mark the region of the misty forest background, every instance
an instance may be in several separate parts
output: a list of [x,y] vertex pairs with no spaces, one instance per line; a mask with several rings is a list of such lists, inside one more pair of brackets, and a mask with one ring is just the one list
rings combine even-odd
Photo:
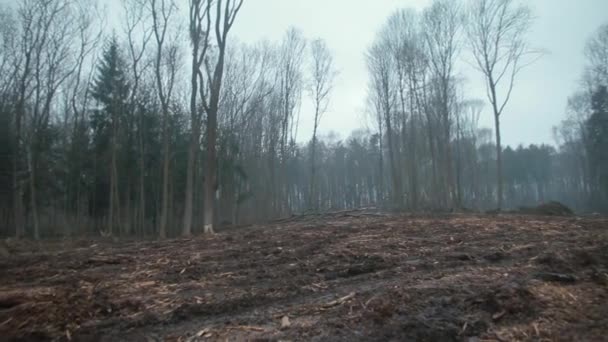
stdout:
[[[113,15],[92,0],[19,0],[0,9],[0,235],[33,238],[103,234],[116,236],[165,237],[213,231],[218,225],[261,222],[307,211],[322,211],[375,206],[391,210],[426,211],[509,209],[557,199],[579,212],[608,212],[608,24],[588,39],[580,85],[569,99],[554,99],[568,104],[563,123],[554,129],[555,141],[541,146],[501,146],[499,129],[501,114],[509,115],[508,101],[520,70],[533,67],[544,51],[527,45],[526,36],[535,18],[528,8],[512,0],[433,1],[425,10],[399,9],[387,19],[366,54],[369,73],[368,99],[352,99],[366,103],[369,124],[342,140],[335,135],[318,136],[340,66],[333,64],[331,49],[320,39],[308,39],[297,28],[289,29],[280,42],[241,43],[229,33],[243,3],[237,0],[124,0],[117,30],[109,30],[108,17]],[[464,92],[457,65],[463,59],[472,61],[479,73],[473,76],[486,80],[488,98],[473,99]],[[314,121],[314,132],[305,144],[296,143],[299,119]],[[495,127],[478,127],[481,113],[494,115]],[[305,100],[312,104],[312,113],[299,110]]]

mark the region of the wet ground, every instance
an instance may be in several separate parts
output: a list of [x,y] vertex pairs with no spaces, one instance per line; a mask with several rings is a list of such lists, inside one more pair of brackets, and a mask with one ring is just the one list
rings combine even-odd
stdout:
[[38,244],[7,241],[7,255],[0,257],[0,340],[45,341],[49,340],[102,341],[292,340],[319,341],[389,340],[402,341],[524,341],[555,340],[602,341],[608,334],[608,218],[459,215],[425,216],[393,215],[358,211],[295,218],[262,225],[230,229],[213,236],[157,242],[57,241]]

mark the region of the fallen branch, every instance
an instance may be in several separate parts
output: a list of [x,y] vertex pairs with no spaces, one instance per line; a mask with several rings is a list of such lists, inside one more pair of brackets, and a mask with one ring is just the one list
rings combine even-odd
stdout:
[[336,300],[330,302],[323,305],[323,308],[328,308],[343,304],[344,303],[349,300],[355,297],[356,293],[354,292],[352,292],[346,296],[340,298]]
[[566,274],[554,273],[542,272],[536,274],[536,278],[546,281],[551,282],[573,283],[575,283],[578,279],[574,275]]
[[227,329],[234,330],[245,330],[259,332],[265,332],[266,330],[265,328],[252,326],[239,326],[235,327],[230,327]]

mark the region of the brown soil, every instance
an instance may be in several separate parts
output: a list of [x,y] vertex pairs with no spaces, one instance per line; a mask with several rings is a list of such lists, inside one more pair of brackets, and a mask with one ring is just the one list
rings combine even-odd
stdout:
[[398,216],[369,212],[344,212],[327,215],[299,217],[266,225],[236,228],[213,236],[158,242],[118,242],[102,241],[48,242],[41,245],[12,241],[7,244],[5,256],[0,259],[0,340],[40,341],[55,340],[98,341],[299,340],[336,341],[370,340],[463,341],[571,340],[601,341],[608,335],[608,219],[503,215]]

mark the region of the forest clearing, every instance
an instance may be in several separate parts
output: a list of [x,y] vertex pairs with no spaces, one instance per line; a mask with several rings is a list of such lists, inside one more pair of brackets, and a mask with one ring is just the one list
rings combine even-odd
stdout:
[[440,0],[306,0],[0,0],[0,341],[466,341],[606,341],[608,334],[608,47],[608,1]]
[[317,215],[296,216],[267,224],[228,228],[216,234],[184,239],[157,241],[66,240],[37,242],[11,241],[3,251],[0,276],[0,336],[10,341],[99,341],[310,340],[406,340],[431,341],[602,340],[608,332],[608,221],[605,217],[567,217],[465,214],[425,215],[386,214],[378,211],[360,210]]

